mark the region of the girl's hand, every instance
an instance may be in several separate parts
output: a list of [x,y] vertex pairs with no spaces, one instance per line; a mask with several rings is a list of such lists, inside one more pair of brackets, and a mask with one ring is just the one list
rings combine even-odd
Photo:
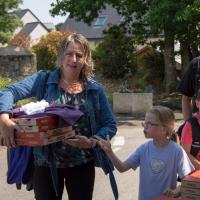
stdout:
[[107,140],[105,140],[95,135],[94,134],[94,138],[97,140],[97,144],[107,153],[108,153],[112,152],[111,143],[110,142],[109,135],[107,135]]
[[8,113],[4,113],[0,115],[0,145],[10,147],[15,147],[16,145],[16,143],[14,137],[14,132],[15,130],[19,130],[19,128],[16,123],[15,123],[11,120],[9,119],[9,115]]
[[165,196],[170,197],[176,198],[180,196],[180,186],[177,187],[177,188],[173,190],[171,189],[167,189],[164,193]]
[[93,140],[86,137],[87,136],[82,136],[76,135],[75,137],[71,139],[67,139],[63,140],[64,145],[65,144],[67,144],[80,148],[92,148],[94,146],[94,142]]

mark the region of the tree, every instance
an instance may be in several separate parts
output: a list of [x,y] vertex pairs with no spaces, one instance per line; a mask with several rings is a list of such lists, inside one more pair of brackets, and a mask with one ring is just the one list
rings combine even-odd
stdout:
[[[52,3],[52,9],[51,11],[53,15],[59,14],[64,15],[70,12],[70,16],[75,18],[79,20],[81,19],[89,24],[93,19],[97,17],[99,11],[104,8],[106,4],[110,4],[117,9],[118,13],[125,17],[123,24],[126,28],[128,33],[133,35],[140,42],[152,36],[156,37],[160,37],[161,33],[164,33],[164,49],[165,71],[165,89],[168,93],[175,90],[175,62],[174,41],[180,39],[182,50],[182,52],[188,52],[184,50],[190,43],[195,47],[196,43],[192,42],[196,39],[199,34],[196,30],[198,30],[199,25],[200,11],[199,7],[200,1],[194,0],[181,0],[177,1],[171,0],[123,0],[125,1],[117,0],[96,0],[94,3],[93,0],[82,1],[76,0],[59,0],[55,3]],[[183,38],[187,38],[184,41]]]
[[50,70],[56,67],[56,61],[57,49],[60,43],[65,37],[71,33],[70,31],[66,30],[66,31],[59,32],[61,31],[53,31],[49,33],[44,36],[42,36],[41,41],[40,39],[39,43],[32,47],[34,52],[36,53],[37,61],[37,69],[39,70],[43,69],[44,70]]
[[21,25],[21,21],[20,20],[16,15],[14,12],[15,11],[18,9],[18,5],[23,1],[21,0],[0,0],[0,43],[4,44],[5,43],[10,39],[14,31],[17,27]]
[[104,41],[99,44],[93,53],[94,59],[96,64],[96,68],[104,77],[112,79],[127,78],[133,75],[136,70],[136,62],[134,58],[133,51],[134,53],[134,46],[133,42],[130,37],[127,37],[125,32],[123,28],[117,26],[113,26],[111,29],[106,32],[105,33]]
[[31,37],[26,33],[19,33],[17,34],[12,38],[11,39],[8,43],[10,45],[20,47],[26,48],[30,48],[31,44]]

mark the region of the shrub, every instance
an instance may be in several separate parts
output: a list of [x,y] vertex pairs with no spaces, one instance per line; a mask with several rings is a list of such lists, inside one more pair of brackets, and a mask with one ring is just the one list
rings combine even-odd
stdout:
[[39,43],[34,46],[33,45],[33,50],[36,54],[37,60],[37,68],[38,70],[42,69],[46,70],[50,70],[56,67],[56,60],[57,48],[59,47],[60,43],[65,37],[71,33],[71,31],[66,31],[68,30],[60,32],[61,31],[53,31],[42,37]]
[[135,72],[136,71],[135,62],[133,51],[134,51],[133,41],[131,38],[127,37],[125,32],[122,28],[113,26],[109,31],[105,33],[104,41],[97,46],[93,53],[93,57],[95,61],[97,73],[99,72],[106,78],[113,79],[124,78],[132,76]]
[[143,64],[141,68],[139,73],[141,74],[143,81],[149,84],[151,84],[158,89],[160,89],[163,87],[164,73],[164,58],[163,54],[154,50],[150,52],[149,52],[142,58],[142,62]]
[[31,39],[29,35],[25,33],[18,33],[20,34],[16,34],[8,43],[10,45],[20,47],[26,48],[30,48],[31,43]]
[[5,77],[1,77],[0,75],[0,89],[2,89],[6,86],[12,82],[12,79]]

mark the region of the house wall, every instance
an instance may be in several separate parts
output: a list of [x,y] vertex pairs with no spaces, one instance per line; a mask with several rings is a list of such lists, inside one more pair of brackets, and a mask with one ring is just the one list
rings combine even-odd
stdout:
[[31,54],[33,55],[0,55],[0,74],[1,76],[10,78],[15,80],[19,80],[37,71],[36,66],[36,59],[35,55]]
[[[38,19],[33,16],[30,12],[26,12],[26,13],[21,19],[21,20],[23,23],[23,25],[28,24],[26,23],[38,22]],[[14,35],[15,35],[20,32],[20,31],[22,28],[23,27],[18,27],[14,32],[13,36]]]
[[26,12],[26,13],[21,19],[24,25],[25,24],[34,22],[38,22],[38,19],[33,16],[30,12]]
[[30,34],[31,40],[31,44],[33,45],[39,42],[40,38],[44,35],[48,33],[49,32],[45,29],[44,28],[41,24],[38,24],[35,28]]

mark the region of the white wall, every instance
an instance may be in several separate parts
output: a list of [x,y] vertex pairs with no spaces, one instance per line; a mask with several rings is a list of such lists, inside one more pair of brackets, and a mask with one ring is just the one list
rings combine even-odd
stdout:
[[26,13],[21,19],[24,25],[27,23],[36,22],[38,22],[38,19],[34,17],[31,13],[32,12],[27,11],[29,12],[26,12]]
[[[21,18],[22,23],[23,21],[23,26],[28,23],[37,22],[38,22],[38,19],[34,17],[31,13],[32,12],[27,11],[25,15]],[[15,35],[20,32],[20,31],[22,28],[23,27],[18,27],[14,32],[13,36],[14,35]]]
[[49,32],[45,29],[44,28],[41,24],[38,24],[35,28],[31,33],[30,35],[31,39],[31,41],[32,45],[38,43],[41,37]]

